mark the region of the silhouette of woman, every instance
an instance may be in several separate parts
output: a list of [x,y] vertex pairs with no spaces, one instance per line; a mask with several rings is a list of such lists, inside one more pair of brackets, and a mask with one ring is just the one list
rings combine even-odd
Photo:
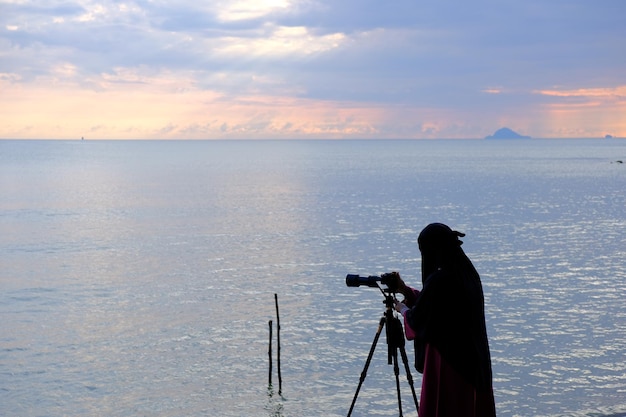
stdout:
[[404,315],[406,338],[415,341],[417,370],[423,374],[419,417],[492,417],[496,415],[493,391],[491,362],[485,323],[483,290],[479,275],[470,260],[461,248],[463,233],[458,232],[441,223],[434,223],[427,226],[419,235],[418,242],[422,257],[422,290],[416,290],[407,286],[397,274],[397,290],[405,296],[404,302],[396,302],[395,309]]

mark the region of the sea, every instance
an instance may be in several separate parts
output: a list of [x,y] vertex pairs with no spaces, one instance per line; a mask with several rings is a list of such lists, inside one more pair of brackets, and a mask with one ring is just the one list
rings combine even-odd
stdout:
[[418,289],[421,284],[417,234],[430,222],[442,222],[466,234],[463,247],[482,277],[498,417],[593,417],[626,414],[626,153],[626,139],[529,140],[464,140],[62,141],[0,140],[0,416],[346,416],[354,400],[353,416],[417,415],[407,375],[411,375],[419,399],[421,376],[413,367],[414,347],[407,343],[409,373],[400,362],[399,391],[393,366],[389,366],[386,332],[373,344],[385,308],[384,292],[377,287],[346,287],[346,275],[376,276],[393,270]]

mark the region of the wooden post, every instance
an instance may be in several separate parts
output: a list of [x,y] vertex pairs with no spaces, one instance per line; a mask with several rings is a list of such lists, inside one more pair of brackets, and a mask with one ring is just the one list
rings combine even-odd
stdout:
[[272,331],[273,333],[272,326],[272,320],[269,320],[269,349],[268,353],[269,359],[269,379],[268,384],[270,388],[272,384],[272,371],[273,365],[272,360]]
[[282,393],[282,381],[280,361],[281,348],[280,343],[280,324],[279,311],[277,294],[275,292],[275,300],[277,320],[277,366],[278,372],[279,388],[278,392],[280,396]]

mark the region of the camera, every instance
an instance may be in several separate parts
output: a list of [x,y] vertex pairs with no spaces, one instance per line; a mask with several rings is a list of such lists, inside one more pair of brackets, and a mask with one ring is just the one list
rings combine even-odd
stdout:
[[349,287],[355,287],[366,286],[375,288],[379,287],[379,282],[382,284],[387,286],[390,291],[395,292],[397,288],[398,284],[399,274],[396,272],[389,273],[385,273],[380,276],[374,276],[374,275],[365,277],[355,274],[348,274],[346,277],[346,285]]

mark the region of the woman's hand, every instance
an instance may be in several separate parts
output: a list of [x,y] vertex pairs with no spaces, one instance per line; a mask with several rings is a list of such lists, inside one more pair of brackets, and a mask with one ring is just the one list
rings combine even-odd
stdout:
[[404,314],[405,311],[409,309],[403,302],[396,300],[395,301],[394,307],[396,311],[402,314]]

